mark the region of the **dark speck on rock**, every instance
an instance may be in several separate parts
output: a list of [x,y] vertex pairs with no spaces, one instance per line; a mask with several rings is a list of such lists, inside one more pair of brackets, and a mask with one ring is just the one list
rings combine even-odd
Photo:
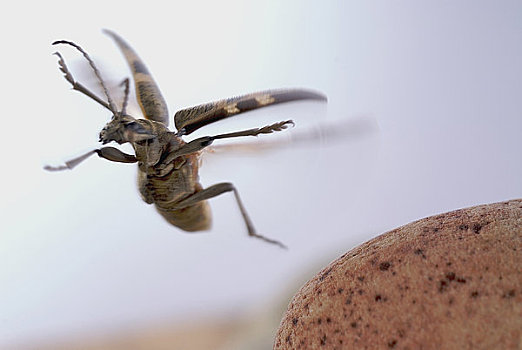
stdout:
[[390,262],[382,262],[381,264],[380,262],[379,269],[382,271],[386,271],[390,268],[391,264]]
[[446,272],[446,277],[449,281],[453,281],[454,280],[456,276],[454,272],[448,272],[447,274]]
[[472,228],[474,233],[477,234],[479,234],[483,226],[482,224],[476,223],[474,223]]

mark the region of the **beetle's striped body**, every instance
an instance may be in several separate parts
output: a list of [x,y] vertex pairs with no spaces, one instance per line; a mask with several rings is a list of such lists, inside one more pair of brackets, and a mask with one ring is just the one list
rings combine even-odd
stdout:
[[186,143],[181,137],[218,120],[254,109],[283,102],[306,99],[325,100],[324,96],[315,92],[298,89],[265,91],[213,102],[178,111],[173,118],[178,132],[173,132],[168,129],[168,110],[167,105],[158,87],[145,65],[131,47],[121,38],[111,31],[105,31],[119,46],[132,72],[136,90],[137,100],[146,119],[137,119],[125,113],[129,83],[126,79],[125,98],[120,111],[117,110],[96,67],[88,55],[77,45],[68,41],[58,41],[53,44],[68,44],[78,49],[89,62],[100,82],[107,98],[106,102],[74,80],[63,59],[58,52],[60,68],[74,88],[95,100],[113,113],[113,119],[100,131],[100,141],[104,144],[114,141],[120,144],[129,142],[134,149],[135,155],[126,154],[113,147],[105,147],[95,150],[68,162],[63,167],[45,167],[49,170],[71,169],[90,155],[96,153],[101,157],[115,162],[138,163],[138,187],[144,201],[155,206],[157,210],[169,223],[189,232],[205,230],[211,226],[211,215],[207,200],[225,192],[233,192],[246,224],[249,235],[281,245],[278,241],[269,239],[256,233],[234,186],[229,183],[221,183],[205,188],[199,183],[198,170],[198,158],[200,151],[218,139],[266,134],[285,129],[293,121],[285,121],[264,127],[213,136],[202,137]]

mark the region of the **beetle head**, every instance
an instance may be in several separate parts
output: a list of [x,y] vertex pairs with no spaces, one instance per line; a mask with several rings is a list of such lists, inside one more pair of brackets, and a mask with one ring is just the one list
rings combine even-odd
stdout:
[[117,142],[119,145],[127,142],[138,142],[154,138],[156,136],[151,132],[150,127],[141,120],[136,119],[128,115],[115,115],[110,122],[106,124],[100,133],[100,141],[104,144],[113,141]]

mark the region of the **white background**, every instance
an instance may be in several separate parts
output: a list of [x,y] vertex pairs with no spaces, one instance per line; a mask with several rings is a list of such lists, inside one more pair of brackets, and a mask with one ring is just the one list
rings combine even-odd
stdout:
[[[0,225],[0,344],[108,330],[162,320],[243,310],[268,304],[318,261],[329,261],[371,237],[419,218],[463,207],[522,197],[522,174],[522,3],[518,1],[195,1],[189,2],[69,1],[15,2],[0,13],[2,44],[2,159]],[[375,121],[379,128],[363,135],[346,131],[346,136],[328,144],[315,138],[305,146],[231,156],[208,155],[200,174],[204,187],[224,180],[235,183],[258,230],[289,245],[288,252],[248,237],[231,194],[211,200],[215,225],[210,233],[186,234],[169,225],[139,198],[135,184],[135,165],[115,164],[93,157],[71,172],[45,173],[41,167],[48,162],[58,163],[96,146],[99,131],[110,118],[108,111],[71,89],[59,73],[53,51],[60,49],[78,79],[95,90],[97,84],[78,53],[66,47],[49,46],[56,39],[71,39],[85,48],[97,62],[108,83],[114,86],[130,73],[112,41],[101,33],[102,28],[114,29],[136,49],[157,80],[173,114],[179,108],[229,96],[269,88],[300,86],[320,90],[329,97],[328,104],[305,102],[269,108],[201,130],[198,135],[235,130],[291,118],[297,123],[291,134],[316,125],[348,125],[359,118]]]

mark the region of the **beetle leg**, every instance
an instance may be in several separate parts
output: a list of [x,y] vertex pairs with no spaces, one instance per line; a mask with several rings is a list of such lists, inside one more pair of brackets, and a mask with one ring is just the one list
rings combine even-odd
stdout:
[[279,246],[286,249],[286,246],[279,241],[268,238],[257,233],[252,223],[240,198],[238,191],[232,183],[218,183],[200,191],[178,202],[173,209],[181,209],[188,207],[197,203],[217,196],[226,192],[233,192],[242,216],[247,227],[248,233],[249,236],[254,237]]
[[267,134],[286,129],[290,125],[294,125],[293,120],[288,120],[275,123],[264,127],[245,130],[229,133],[202,137],[191,141],[185,144],[181,147],[168,155],[163,162],[164,164],[168,164],[176,158],[181,156],[195,153],[200,151],[212,144],[214,140],[219,139],[239,137],[250,136],[257,136],[260,134]]
[[138,161],[134,155],[127,154],[113,147],[103,147],[103,148],[90,151],[80,156],[65,162],[65,165],[55,166],[50,166],[48,165],[44,166],[44,169],[50,171],[59,171],[69,169],[71,170],[79,164],[91,156],[96,153],[99,157],[115,162],[130,163],[134,163]]
[[97,153],[99,157],[109,160],[109,161],[125,163],[133,163],[137,162],[137,158],[133,155],[125,153],[116,148],[112,147],[102,147],[104,148],[94,150],[93,152]]
[[256,128],[229,133],[217,135],[211,137],[212,140],[219,139],[238,137],[249,136],[257,136],[261,134],[269,134],[274,132],[281,131],[286,129],[290,126],[294,126],[294,122],[292,120],[283,121],[279,122],[259,128]]
[[379,127],[374,117],[361,116],[348,120],[331,124],[322,123],[313,127],[306,129],[293,131],[293,133],[286,138],[272,139],[265,138],[250,142],[214,145],[206,149],[216,154],[233,152],[240,153],[268,151],[285,147],[300,147],[304,146],[309,147],[332,145],[342,142],[350,142],[379,133]]

